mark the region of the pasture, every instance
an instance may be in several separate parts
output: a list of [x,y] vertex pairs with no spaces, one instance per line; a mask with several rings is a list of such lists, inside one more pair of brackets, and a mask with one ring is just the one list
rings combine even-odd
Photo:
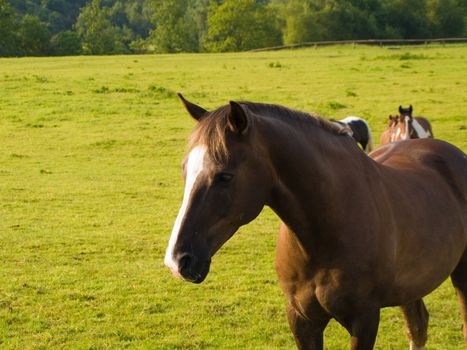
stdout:
[[[163,263],[166,245],[183,196],[183,182],[180,172],[180,163],[186,150],[186,140],[194,125],[175,94],[180,91],[189,100],[210,109],[235,99],[281,104],[296,109],[316,112],[326,117],[339,119],[349,115],[357,115],[368,120],[377,145],[389,114],[396,114],[399,105],[414,105],[414,115],[423,115],[430,120],[435,136],[467,150],[467,45],[430,45],[398,48],[346,46],[252,53],[0,59],[0,349],[293,349],[295,345],[286,320],[284,298],[279,288],[274,268],[275,242],[280,221],[267,207],[254,222],[242,228],[214,257],[209,275],[202,285],[193,285],[174,279]],[[427,349],[463,349],[461,322],[454,290],[448,281],[424,300],[431,315]],[[397,308],[383,309],[376,349],[408,349],[401,314]],[[325,349],[347,349],[349,340],[347,333],[335,322],[325,332]]]

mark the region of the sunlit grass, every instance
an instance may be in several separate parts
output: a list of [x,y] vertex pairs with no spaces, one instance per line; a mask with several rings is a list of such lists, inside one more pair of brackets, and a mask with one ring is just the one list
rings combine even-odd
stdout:
[[[399,49],[345,46],[314,49],[256,53],[141,56],[0,59],[0,349],[292,349],[294,345],[285,316],[285,300],[279,289],[274,269],[274,259],[278,220],[267,208],[255,222],[241,229],[214,258],[210,274],[203,284],[196,286],[175,280],[163,265],[164,250],[182,197],[181,159],[186,149],[185,143],[194,122],[187,116],[175,94],[180,91],[189,99],[210,110],[233,99],[277,103],[335,118],[356,115],[368,120],[377,142],[389,115],[396,113],[399,105],[414,105],[414,113],[426,116],[432,123],[435,135],[467,151],[467,46],[420,46]],[[425,300],[431,315],[429,349],[462,349],[461,322],[453,290],[448,281]],[[376,349],[407,349],[401,314],[398,309],[384,309]],[[345,331],[333,322],[326,331],[326,349],[346,349],[349,340]]]

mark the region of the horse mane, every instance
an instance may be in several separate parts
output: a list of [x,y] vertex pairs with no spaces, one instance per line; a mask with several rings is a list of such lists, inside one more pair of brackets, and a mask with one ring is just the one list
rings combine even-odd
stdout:
[[[279,105],[248,102],[238,102],[245,109],[249,117],[250,128],[254,123],[258,116],[280,120],[289,124],[296,124],[297,128],[301,129],[306,126],[317,127],[335,135],[348,135],[351,133],[348,128],[332,122],[318,115],[290,109]],[[190,150],[199,144],[205,145],[211,156],[218,160],[222,160],[228,159],[230,154],[226,144],[226,132],[228,123],[227,119],[230,109],[230,105],[224,105],[211,112],[200,120],[190,136],[189,145]]]

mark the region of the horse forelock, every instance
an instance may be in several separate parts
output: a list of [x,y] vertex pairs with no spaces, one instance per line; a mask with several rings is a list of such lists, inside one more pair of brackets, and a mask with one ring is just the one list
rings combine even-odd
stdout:
[[229,109],[228,105],[221,107],[205,116],[200,120],[190,136],[189,145],[190,152],[194,148],[199,145],[205,146],[208,153],[211,157],[219,161],[224,161],[228,159],[230,155],[226,140],[227,118]]
[[[350,128],[332,122],[317,115],[291,109],[278,105],[248,102],[239,102],[247,113],[249,120],[249,128],[253,129],[254,123],[256,118],[262,117],[284,121],[289,125],[294,125],[301,130],[303,126],[308,125],[320,128],[335,135],[351,135]],[[227,145],[228,114],[230,110],[229,105],[224,105],[211,112],[200,120],[191,135],[189,143],[189,151],[198,145],[204,145],[209,155],[217,160],[224,161],[230,158],[230,151]]]

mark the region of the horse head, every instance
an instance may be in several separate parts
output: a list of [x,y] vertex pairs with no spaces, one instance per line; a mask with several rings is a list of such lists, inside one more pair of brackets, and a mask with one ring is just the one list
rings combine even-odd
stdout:
[[413,108],[411,104],[408,108],[404,108],[401,106],[399,106],[399,112],[401,116],[407,116],[405,115],[412,116]]
[[254,219],[261,211],[266,201],[271,181],[271,176],[269,168],[255,145],[255,134],[249,112],[241,103],[231,101],[228,105],[223,106],[212,112],[189,102],[179,95],[187,111],[198,123],[191,136],[190,150],[182,164],[182,171],[185,182],[185,188],[182,205],[175,222],[166,252],[165,263],[174,275],[184,280],[196,283],[202,282],[208,273],[212,257],[221,246],[236,232],[238,228]]
[[399,123],[397,126],[400,130],[399,132],[401,136],[400,137],[401,140],[407,140],[413,138],[417,138],[417,135],[415,130],[413,126],[413,114],[412,116],[413,108],[411,104],[408,108],[404,108],[401,106],[399,106],[399,112],[400,114],[399,119]]
[[391,128],[395,127],[397,124],[399,120],[399,116],[397,115],[389,115],[388,120],[388,127]]

